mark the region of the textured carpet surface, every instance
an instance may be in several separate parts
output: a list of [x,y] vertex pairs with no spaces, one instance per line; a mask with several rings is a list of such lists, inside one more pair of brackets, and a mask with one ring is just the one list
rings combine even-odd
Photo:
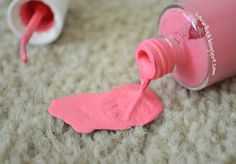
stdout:
[[19,59],[18,50],[18,41],[7,27],[6,18],[6,8],[10,0],[0,0],[0,159],[1,163],[77,163],[81,164],[92,163],[133,163],[138,164],[151,163],[236,163],[236,78],[230,79],[214,86],[198,92],[189,91],[179,86],[170,75],[152,83],[151,88],[160,96],[165,106],[164,112],[153,122],[146,126],[133,128],[125,131],[100,131],[87,135],[75,133],[72,128],[53,118],[47,112],[51,99],[82,92],[102,92],[124,83],[139,82],[139,77],[136,65],[134,61],[134,53],[136,45],[142,40],[155,35],[157,18],[164,7],[174,1],[142,0],[76,0],[72,0],[64,30],[61,36],[54,44],[43,47],[29,46],[30,62],[24,66]]

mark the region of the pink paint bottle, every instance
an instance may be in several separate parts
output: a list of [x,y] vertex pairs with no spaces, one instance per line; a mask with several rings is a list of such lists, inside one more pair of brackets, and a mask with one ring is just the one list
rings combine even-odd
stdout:
[[217,1],[213,0],[188,0],[168,7],[164,10],[159,20],[159,37],[147,40],[143,42],[138,46],[136,56],[136,61],[138,65],[142,80],[151,80],[159,78],[169,73],[172,73],[175,79],[183,86],[189,89],[195,90],[199,90],[230,77],[236,75],[236,16],[236,1],[234,0]]

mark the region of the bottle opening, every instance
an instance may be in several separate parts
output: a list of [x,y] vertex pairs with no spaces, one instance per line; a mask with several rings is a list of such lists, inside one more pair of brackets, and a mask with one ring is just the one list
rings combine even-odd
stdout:
[[43,6],[44,10],[46,10],[46,12],[44,16],[37,27],[36,27],[35,31],[39,32],[42,31],[46,31],[50,29],[53,26],[54,22],[54,15],[52,11],[49,6],[44,3],[40,1],[28,1],[21,6],[20,11],[20,16],[21,20],[25,26],[27,26],[31,20],[34,15],[37,11],[38,6]]
[[162,77],[166,74],[173,72],[178,57],[176,55],[177,51],[174,46],[170,45],[172,43],[170,43],[166,40],[162,38],[158,38],[160,39],[150,39],[146,40],[139,45],[136,54],[136,62],[138,66],[142,80],[151,80]]
[[153,78],[155,75],[155,64],[153,58],[149,55],[147,54],[149,53],[142,49],[139,49],[137,52],[136,60],[138,65],[141,77],[147,79],[153,79]]

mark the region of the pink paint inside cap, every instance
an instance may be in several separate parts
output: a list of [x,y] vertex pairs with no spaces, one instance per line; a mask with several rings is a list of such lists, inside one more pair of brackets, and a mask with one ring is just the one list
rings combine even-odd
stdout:
[[40,1],[30,1],[25,3],[21,6],[19,15],[23,23],[26,27],[24,32],[21,38],[20,43],[20,48],[21,60],[25,63],[27,62],[27,58],[26,47],[32,35],[35,31],[38,32],[43,32],[47,31],[53,26],[54,22],[54,16],[49,6]]

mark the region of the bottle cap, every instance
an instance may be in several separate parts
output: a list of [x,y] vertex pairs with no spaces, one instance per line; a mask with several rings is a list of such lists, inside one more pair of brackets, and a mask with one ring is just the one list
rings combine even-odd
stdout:
[[8,9],[7,19],[10,28],[15,35],[19,38],[21,38],[21,43],[20,50],[22,59],[25,63],[27,60],[26,54],[24,54],[25,50],[25,46],[26,46],[28,42],[35,45],[44,45],[49,44],[56,40],[60,35],[63,28],[64,21],[68,8],[68,4],[69,0],[60,0],[60,4],[57,0],[44,0],[40,1],[28,0],[13,0]]

